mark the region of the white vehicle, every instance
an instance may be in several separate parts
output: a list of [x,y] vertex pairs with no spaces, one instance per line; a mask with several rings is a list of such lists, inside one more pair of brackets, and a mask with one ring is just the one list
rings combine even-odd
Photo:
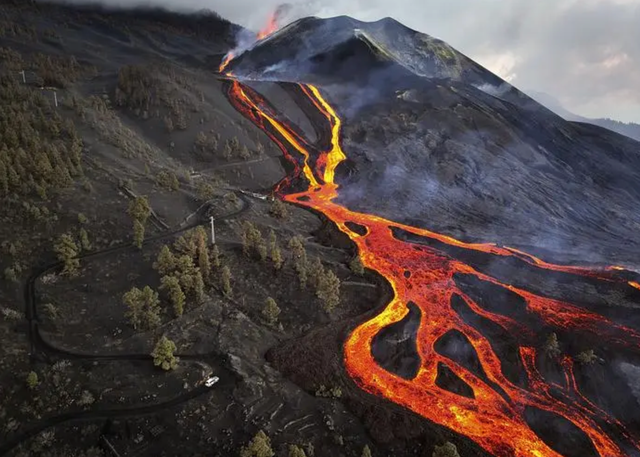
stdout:
[[205,386],[207,387],[211,387],[219,381],[219,377],[215,376],[210,376],[205,382]]

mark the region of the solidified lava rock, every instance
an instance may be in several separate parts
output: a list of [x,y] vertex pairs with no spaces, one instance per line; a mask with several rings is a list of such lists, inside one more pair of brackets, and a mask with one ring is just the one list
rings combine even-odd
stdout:
[[461,379],[446,365],[442,363],[438,363],[438,371],[436,381],[436,385],[444,389],[462,396],[470,398],[475,398],[473,390],[468,384]]
[[421,364],[421,359],[418,353],[416,345],[416,333],[419,326],[421,314],[420,310],[413,302],[407,305],[409,312],[405,318],[398,322],[390,325],[377,334],[372,343],[372,354],[377,363],[382,367],[391,372],[406,379],[412,379],[416,376]]

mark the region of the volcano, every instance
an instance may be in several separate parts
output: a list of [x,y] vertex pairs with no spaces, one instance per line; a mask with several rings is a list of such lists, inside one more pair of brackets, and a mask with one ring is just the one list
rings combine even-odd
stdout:
[[440,456],[444,455],[513,457],[640,456],[640,267],[638,263],[638,143],[598,127],[566,121],[442,41],[410,29],[390,18],[368,23],[347,17],[303,18],[283,27],[296,10],[278,9],[260,31],[248,31],[208,11],[192,14],[145,8],[124,9],[41,1],[0,0],[0,211],[1,223],[0,344],[0,455],[175,455]]
[[552,258],[561,251],[563,260],[634,264],[638,252],[635,241],[640,220],[638,211],[640,156],[637,142],[598,127],[567,122],[442,41],[414,31],[389,18],[368,24],[344,16],[330,19],[306,18],[293,23],[264,39],[231,62],[229,70],[242,79],[316,84],[325,89],[347,121],[343,139],[356,172],[337,171],[341,190],[340,201],[355,209],[383,214],[397,220],[435,229],[472,241],[489,240],[542,253]]
[[[384,277],[394,291],[384,307],[349,330],[344,345],[344,364],[353,381],[366,392],[388,400],[471,439],[490,454],[502,456],[579,455],[639,455],[638,415],[623,404],[633,396],[621,363],[637,359],[640,342],[639,286],[633,264],[637,256],[639,144],[619,135],[565,121],[442,42],[409,29],[389,18],[371,24],[340,17],[325,20],[307,17],[268,36],[229,63],[230,99],[238,110],[273,138],[294,169],[275,189],[284,200],[320,212],[356,245],[363,264]],[[314,337],[272,351],[271,361],[300,380]],[[308,123],[296,122],[262,83],[275,80],[308,116]],[[557,351],[558,334],[570,353]],[[605,376],[612,389],[597,380]],[[550,335],[545,344],[539,335]]]

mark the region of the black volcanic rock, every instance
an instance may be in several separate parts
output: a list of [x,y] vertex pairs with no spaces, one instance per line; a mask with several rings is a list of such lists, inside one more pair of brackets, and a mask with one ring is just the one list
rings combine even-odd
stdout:
[[[349,57],[360,59],[368,58],[379,62],[393,63],[407,71],[423,77],[439,78],[446,77],[458,79],[485,72],[480,66],[454,50],[446,43],[410,29],[390,18],[374,22],[362,22],[343,15],[329,20],[312,17],[301,19],[287,26],[268,37],[234,60],[230,67],[236,74],[254,77],[269,77],[284,81],[298,81],[302,79],[318,77],[317,71],[324,72],[320,65],[329,55],[334,60],[343,60]],[[372,70],[364,66],[361,70]]]
[[532,251],[550,260],[633,264],[640,250],[635,243],[640,225],[640,149],[636,142],[596,127],[568,122],[441,41],[414,31],[389,18],[367,24],[344,16],[328,19],[306,18],[289,25],[256,45],[232,62],[232,70],[241,77],[309,82],[319,85],[344,120],[343,146],[352,165],[350,174],[337,169],[337,179],[341,186],[339,201],[352,209],[374,213],[472,241],[494,242]]

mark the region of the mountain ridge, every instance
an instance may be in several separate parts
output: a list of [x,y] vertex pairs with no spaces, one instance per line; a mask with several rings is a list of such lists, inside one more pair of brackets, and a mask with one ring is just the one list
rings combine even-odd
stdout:
[[640,124],[632,122],[624,122],[609,118],[591,118],[578,115],[570,111],[563,107],[559,100],[545,93],[534,91],[526,91],[531,97],[554,112],[568,121],[585,123],[601,127],[635,140],[640,142]]

